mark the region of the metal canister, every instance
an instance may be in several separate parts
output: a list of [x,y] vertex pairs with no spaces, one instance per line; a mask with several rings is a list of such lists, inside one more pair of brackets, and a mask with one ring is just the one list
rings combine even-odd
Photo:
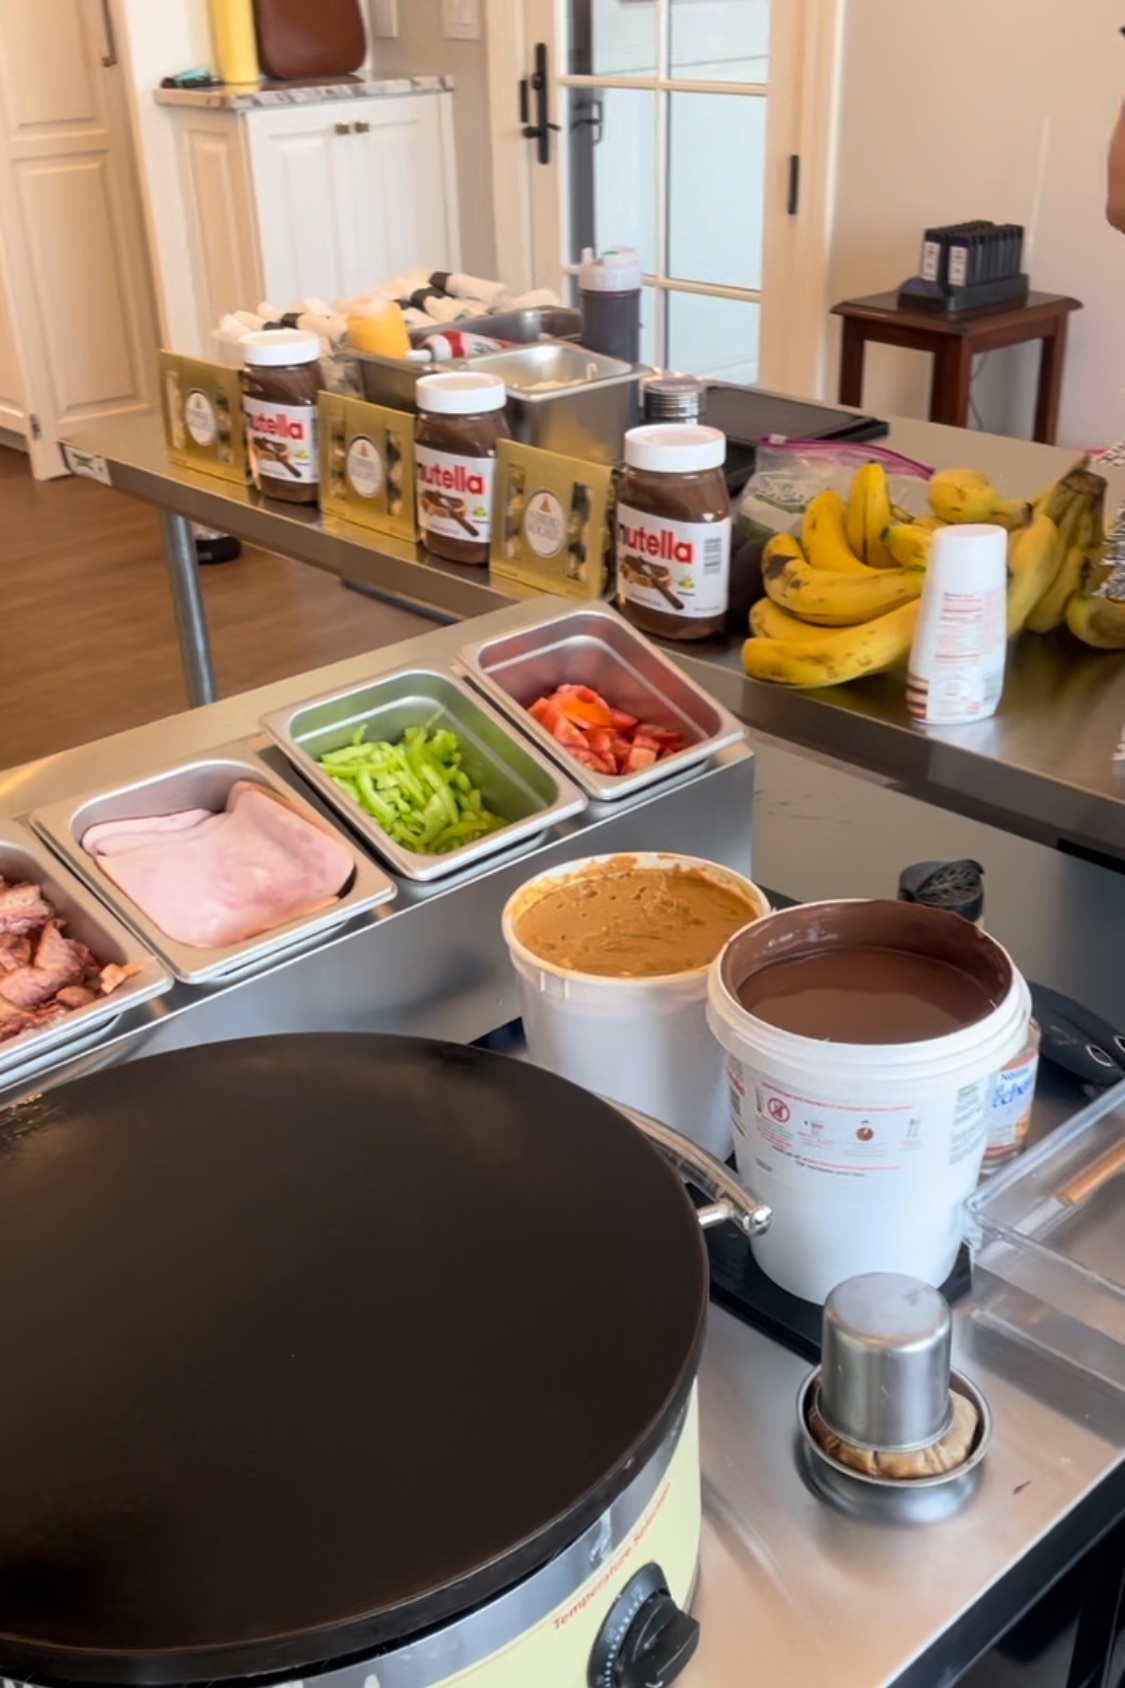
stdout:
[[900,1274],[874,1273],[850,1278],[832,1290],[824,1306],[819,1412],[829,1430],[855,1446],[887,1452],[908,1452],[934,1444],[946,1434],[952,1419],[950,1388],[952,1323],[949,1307],[939,1291],[920,1280]]

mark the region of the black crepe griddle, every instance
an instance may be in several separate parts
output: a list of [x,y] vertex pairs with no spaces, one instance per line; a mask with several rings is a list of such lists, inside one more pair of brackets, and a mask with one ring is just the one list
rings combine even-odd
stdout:
[[404,1038],[336,1035],[259,1039],[158,1056],[71,1084],[0,1113],[0,1671],[7,1676],[95,1682],[184,1683],[297,1669],[355,1655],[457,1617],[538,1568],[597,1519],[659,1446],[687,1398],[698,1364],[707,1300],[705,1254],[689,1202],[671,1170],[618,1111],[548,1073],[483,1051]]

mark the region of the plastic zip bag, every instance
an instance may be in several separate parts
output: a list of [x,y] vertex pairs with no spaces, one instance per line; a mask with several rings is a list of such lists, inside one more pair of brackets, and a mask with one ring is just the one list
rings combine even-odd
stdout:
[[886,470],[891,502],[914,517],[927,511],[926,488],[934,470],[890,449],[866,442],[767,438],[757,445],[755,470],[745,489],[739,508],[740,535],[744,540],[757,533],[798,532],[807,506],[819,493],[834,488],[846,504],[856,472],[869,462],[879,462]]

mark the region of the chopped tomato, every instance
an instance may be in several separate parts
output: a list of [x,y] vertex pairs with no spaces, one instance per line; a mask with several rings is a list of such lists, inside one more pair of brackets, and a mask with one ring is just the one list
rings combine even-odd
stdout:
[[599,699],[593,701],[574,695],[567,695],[559,700],[562,711],[569,719],[583,726],[595,728],[608,728],[613,724],[610,709]]
[[590,687],[564,683],[548,695],[537,698],[528,711],[578,762],[600,773],[614,776],[642,771],[684,747],[682,734],[654,723],[644,722],[622,710],[616,709]]

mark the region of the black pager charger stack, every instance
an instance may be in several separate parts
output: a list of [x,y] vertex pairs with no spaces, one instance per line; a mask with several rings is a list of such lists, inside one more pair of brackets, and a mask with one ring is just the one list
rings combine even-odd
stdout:
[[921,272],[904,283],[898,294],[899,307],[951,312],[1025,304],[1029,293],[1029,278],[1023,271],[1024,227],[1013,224],[997,224],[986,221],[972,221],[926,230],[923,238]]

